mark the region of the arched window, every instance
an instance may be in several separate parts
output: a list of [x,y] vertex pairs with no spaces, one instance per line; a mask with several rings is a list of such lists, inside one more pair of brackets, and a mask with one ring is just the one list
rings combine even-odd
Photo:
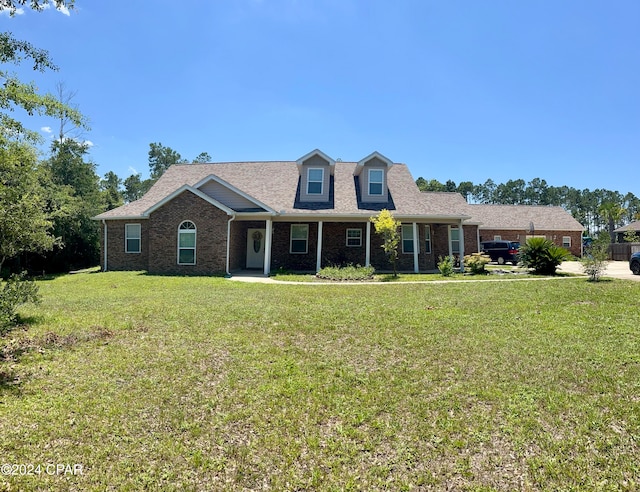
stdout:
[[185,221],[180,224],[178,231],[178,264],[183,265],[196,265],[196,227],[194,223],[190,221]]

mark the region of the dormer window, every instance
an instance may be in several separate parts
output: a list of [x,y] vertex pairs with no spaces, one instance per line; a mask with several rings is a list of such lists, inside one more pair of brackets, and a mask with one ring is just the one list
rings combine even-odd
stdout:
[[368,183],[369,181],[369,196],[382,196],[383,192],[384,171],[381,169],[370,169]]
[[378,152],[374,152],[358,162],[353,173],[358,180],[359,188],[361,191],[361,201],[364,203],[386,203],[389,199],[389,192],[387,180],[390,169],[393,165],[393,162]]
[[308,168],[307,185],[307,194],[312,195],[322,195],[323,193],[324,173],[324,169],[320,168]]
[[297,160],[296,162],[299,172],[299,177],[298,201],[302,202],[331,205],[331,201],[333,182],[333,178],[335,170],[335,161],[321,151],[316,149]]

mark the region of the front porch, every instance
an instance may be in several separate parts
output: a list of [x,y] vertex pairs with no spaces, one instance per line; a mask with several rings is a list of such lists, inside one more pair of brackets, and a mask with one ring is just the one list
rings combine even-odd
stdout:
[[[246,272],[260,272],[265,276],[276,270],[317,272],[326,266],[351,264],[355,265],[372,266],[378,271],[384,271],[390,268],[388,260],[382,248],[382,240],[375,232],[369,220],[355,219],[351,221],[319,220],[310,222],[307,217],[305,221],[263,219],[241,220],[235,219],[230,222],[227,261],[227,273]],[[463,257],[466,251],[477,251],[477,226],[463,226],[462,221],[438,222],[410,222],[406,219],[402,224],[402,237],[397,265],[399,271],[416,273],[437,271],[437,258],[456,254],[461,260],[460,268],[464,270]]]

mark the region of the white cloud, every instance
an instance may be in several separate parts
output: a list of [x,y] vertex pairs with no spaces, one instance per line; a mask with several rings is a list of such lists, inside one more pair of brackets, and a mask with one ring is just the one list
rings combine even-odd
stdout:
[[94,144],[93,142],[89,140],[86,140],[82,143],[88,148],[90,148],[94,146]]
[[55,4],[52,4],[50,0],[47,4],[43,4],[43,9],[56,8],[56,10],[60,12],[65,15],[70,16],[70,12],[68,8],[64,5],[58,8],[55,7]]
[[52,128],[48,126],[43,126],[45,127],[41,127],[41,131],[44,133],[51,134],[52,132]]
[[[22,8],[16,8],[16,9],[13,15],[23,15],[25,12],[26,11]],[[7,9],[8,10],[4,10],[0,11],[0,16],[3,15],[10,17],[10,11]]]
[[130,166],[129,165],[128,170],[129,172],[135,175],[139,174],[137,170],[134,167]]
[[56,9],[58,10],[58,11],[67,16],[70,16],[70,12],[68,8],[66,6],[62,6]]

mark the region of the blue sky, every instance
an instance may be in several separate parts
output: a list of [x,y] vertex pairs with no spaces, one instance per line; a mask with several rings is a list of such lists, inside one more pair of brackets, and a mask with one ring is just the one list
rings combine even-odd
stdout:
[[[76,0],[76,10],[69,14],[51,9],[38,13],[28,9],[12,18],[0,14],[1,28],[48,51],[60,70],[39,75],[26,65],[15,70],[23,80],[35,81],[42,92],[54,92],[58,81],[77,93],[74,102],[90,120],[91,130],[83,136],[93,144],[90,154],[101,176],[111,169],[123,178],[136,171],[148,176],[148,144],[159,141],[190,160],[205,150],[215,161],[294,160],[317,147],[334,158],[354,162],[377,150],[395,162],[406,162],[415,178],[475,182],[544,178],[550,185],[640,193],[640,4],[637,0],[489,1],[465,0],[219,0],[103,2]],[[42,128],[56,128],[56,121],[30,117],[28,125],[48,136]]]

